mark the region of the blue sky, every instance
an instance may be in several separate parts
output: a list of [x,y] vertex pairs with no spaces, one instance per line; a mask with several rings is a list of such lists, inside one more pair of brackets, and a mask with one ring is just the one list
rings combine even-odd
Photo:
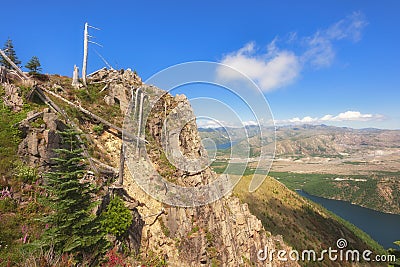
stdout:
[[400,53],[399,47],[400,1],[347,1],[343,0],[327,1],[269,1],[222,1],[16,1],[6,1],[2,3],[0,40],[3,44],[9,36],[13,40],[19,59],[26,63],[33,54],[40,58],[44,72],[71,76],[74,64],[81,65],[83,26],[86,21],[102,30],[90,32],[103,47],[91,46],[89,52],[89,73],[105,65],[96,54],[95,49],[115,68],[133,68],[145,80],[154,74],[172,65],[195,60],[215,61],[233,65],[256,81],[262,90],[269,103],[275,119],[279,123],[322,123],[341,126],[400,129]]

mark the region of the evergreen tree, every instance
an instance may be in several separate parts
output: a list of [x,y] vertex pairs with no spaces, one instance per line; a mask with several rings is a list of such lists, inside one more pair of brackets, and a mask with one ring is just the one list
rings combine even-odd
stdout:
[[[9,37],[5,44],[3,50],[10,60],[14,62],[17,66],[20,66],[21,62],[21,61],[18,60],[12,41]],[[10,63],[2,56],[0,56],[0,64],[8,69],[11,69],[12,67]]]
[[101,217],[102,217],[101,223],[103,228],[107,233],[115,236],[117,240],[122,241],[126,234],[128,229],[132,225],[133,217],[131,211],[127,208],[119,196],[115,196],[110,202],[107,207],[106,211],[102,213]]
[[80,262],[85,261],[92,262],[98,260],[99,256],[107,250],[108,244],[105,238],[105,234],[101,231],[99,219],[92,212],[93,208],[97,203],[92,201],[92,197],[95,191],[89,182],[82,181],[86,166],[79,143],[76,138],[78,133],[70,129],[60,132],[65,148],[55,150],[59,157],[53,159],[56,161],[54,171],[50,172],[46,175],[46,185],[49,195],[47,199],[53,212],[48,215],[43,221],[49,225],[49,227],[42,236],[41,243],[46,247],[53,247],[55,252],[59,254],[70,253]]
[[41,64],[38,57],[34,56],[30,59],[30,60],[25,66],[29,71],[30,74],[36,74],[40,72],[42,70],[41,65]]

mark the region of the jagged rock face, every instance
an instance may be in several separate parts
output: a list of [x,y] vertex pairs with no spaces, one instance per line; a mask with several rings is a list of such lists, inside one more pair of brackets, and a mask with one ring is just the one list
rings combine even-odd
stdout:
[[[24,138],[18,148],[18,153],[21,157],[23,161],[33,167],[37,167],[42,170],[46,169],[52,164],[52,159],[55,155],[54,149],[60,148],[62,146],[60,137],[57,131],[61,131],[66,128],[65,124],[59,120],[57,115],[47,108],[43,110],[43,116],[35,121],[42,119],[42,124],[35,127],[30,123],[26,121],[22,123],[19,127],[23,134]],[[28,117],[34,114],[29,113]]]
[[22,110],[23,104],[22,93],[20,88],[12,84],[8,84],[6,82],[3,86],[5,91],[5,95],[3,99],[5,104],[9,107],[15,112],[18,112]]
[[263,228],[261,223],[255,216],[251,215],[246,204],[241,204],[237,198],[233,197],[229,197],[218,201],[210,205],[202,207],[186,209],[174,207],[168,208],[167,215],[163,218],[166,226],[170,231],[170,238],[181,240],[178,249],[184,260],[191,266],[197,266],[202,263],[205,264],[218,263],[218,265],[237,266],[240,264],[256,263],[260,263],[257,258],[257,251],[267,246],[272,249],[276,247],[275,241],[282,245],[282,249],[289,249],[283,242],[281,237],[272,237]]
[[118,103],[120,107],[121,113],[125,113],[127,109],[131,99],[132,95],[132,89],[142,85],[142,81],[140,77],[134,72],[129,69],[125,70],[113,70],[101,69],[90,76],[89,78],[91,82],[105,82],[106,86],[103,90],[107,90],[107,94],[104,98],[105,102],[109,105],[113,105],[116,103]]
[[[263,228],[261,221],[251,214],[246,204],[241,204],[238,198],[233,196],[225,197],[208,205],[192,208],[174,207],[163,204],[147,195],[138,186],[129,173],[125,179],[125,187],[129,194],[135,197],[140,202],[147,204],[138,210],[146,222],[143,231],[142,250],[147,251],[157,251],[157,255],[163,255],[171,266],[248,266],[252,265],[267,266],[268,264],[257,259],[257,252],[266,246],[270,249],[290,249],[284,242],[280,236],[273,236]],[[178,125],[181,116],[175,116],[175,112],[181,112],[183,117],[194,117],[188,98],[181,95],[173,97],[167,93],[155,103],[146,123],[146,139],[153,141],[147,147],[147,152],[153,166],[159,174],[166,173],[165,168],[171,168],[161,158],[163,124],[166,118],[172,118],[171,124]],[[196,123],[193,119],[182,128],[175,144],[186,158],[195,160],[207,156],[202,144],[197,129]],[[217,179],[217,175],[208,167],[198,172],[192,173],[180,170],[176,168],[168,178],[180,186],[195,187],[207,184]],[[299,266],[295,262],[285,263],[276,260],[268,266]],[[145,173],[149,167],[144,159],[138,159],[141,163],[136,171]],[[163,206],[166,212],[160,216],[158,224],[150,214],[157,214]],[[144,92],[150,96],[154,95],[154,88],[143,86]]]

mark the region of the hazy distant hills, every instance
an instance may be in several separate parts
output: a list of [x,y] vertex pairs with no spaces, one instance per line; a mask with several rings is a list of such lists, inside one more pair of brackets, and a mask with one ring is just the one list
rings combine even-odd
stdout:
[[293,127],[289,126],[276,128],[276,155],[299,155],[308,156],[319,155],[323,156],[334,155],[339,155],[356,153],[373,149],[376,150],[382,150],[396,148],[400,148],[400,131],[373,129],[374,128],[362,129],[343,128],[321,125],[314,126],[306,125]]
[[[319,125],[301,125],[276,127],[275,144],[275,155],[270,174],[292,189],[300,188],[308,193],[327,198],[345,200],[355,204],[385,212],[400,214],[400,130],[386,130],[370,128],[364,129],[357,129]],[[261,147],[266,147],[273,151],[274,147],[271,128],[263,128],[262,131],[270,131],[268,137],[260,140],[259,128],[255,126],[246,127],[248,138],[242,129],[227,129],[231,133],[233,146],[244,152],[248,142],[250,153],[242,154],[246,158],[257,158]],[[215,129],[199,129],[202,138],[212,138],[217,145],[229,142],[225,130],[221,128]],[[230,149],[223,149],[219,148],[213,165],[223,170],[222,166],[230,161]],[[250,164],[250,169],[254,165]],[[230,146],[221,146],[225,148]]]
[[[378,150],[376,153],[385,153],[379,150],[396,149],[400,148],[400,130],[385,130],[372,128],[360,129],[355,129],[344,127],[338,127],[323,125],[302,125],[298,126],[281,126],[276,128],[276,156],[338,156],[372,150]],[[222,128],[200,128],[199,131],[202,138],[212,138],[217,145],[229,143],[229,139],[227,132],[231,133],[231,142],[239,144],[248,138],[248,142],[255,150],[262,145],[269,145],[273,139],[267,140],[260,140],[258,135],[260,128],[256,126],[246,126],[247,137],[243,133],[243,129],[235,128],[228,128],[228,131]],[[260,130],[273,133],[273,129],[269,128],[263,128]]]

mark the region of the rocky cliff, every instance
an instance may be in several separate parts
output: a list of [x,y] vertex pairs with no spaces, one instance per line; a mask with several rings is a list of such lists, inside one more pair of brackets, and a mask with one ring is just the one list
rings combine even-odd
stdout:
[[[149,161],[139,156],[136,160],[136,169],[124,165],[123,189],[117,184],[108,188],[108,195],[121,191],[126,195],[127,204],[133,212],[135,221],[132,225],[130,233],[131,246],[137,254],[136,263],[162,261],[171,266],[297,266],[296,263],[279,262],[275,259],[272,263],[261,262],[257,260],[257,251],[264,248],[289,250],[290,248],[279,235],[273,235],[264,228],[261,223],[249,210],[247,204],[241,203],[237,197],[228,195],[210,204],[192,208],[177,207],[165,204],[148,195],[137,183],[134,176],[152,169],[165,176],[168,181],[177,185],[189,187],[198,187],[216,180],[216,174],[208,167],[196,172],[183,171],[169,163],[162,148],[162,138],[163,122],[167,116],[182,110],[192,115],[189,101],[183,96],[173,96],[166,93],[153,108],[146,123],[144,137],[147,141],[146,149]],[[86,145],[98,167],[105,166],[115,170],[120,168],[120,149],[122,144],[121,133],[118,129],[131,102],[139,87],[152,100],[162,91],[154,86],[143,85],[139,77],[130,70],[123,71],[107,70],[103,69],[89,76],[89,89],[73,89],[66,79],[50,80],[40,86],[54,94],[49,96],[70,116],[68,119],[47,109],[42,110],[39,114],[29,114],[32,118],[20,124],[25,137],[19,147],[20,156],[30,165],[44,167],[51,163],[52,149],[60,146],[56,131],[61,129],[64,124],[72,123],[85,133]],[[195,122],[191,121],[184,126],[179,134],[176,145],[185,157],[194,160],[206,157],[206,152],[202,146]],[[106,123],[101,131],[93,131],[94,127],[99,126],[99,121],[89,116],[77,115],[73,106],[65,101],[60,101],[63,97],[75,105],[97,113]],[[100,173],[96,173],[98,181],[105,181]],[[112,109],[113,115],[107,114],[100,113]],[[55,94],[60,95],[60,99],[54,98]],[[115,114],[115,107],[120,111]]]

